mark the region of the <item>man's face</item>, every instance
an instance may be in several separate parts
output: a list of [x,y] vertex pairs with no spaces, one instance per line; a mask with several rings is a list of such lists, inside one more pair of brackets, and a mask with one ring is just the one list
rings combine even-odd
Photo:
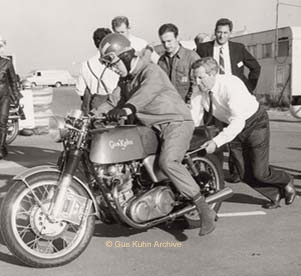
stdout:
[[114,32],[119,34],[123,35],[128,38],[129,34],[129,30],[125,23],[122,23],[120,26],[116,27],[115,26]]
[[122,61],[123,60],[119,59],[118,60],[111,64],[110,67],[112,70],[122,77],[126,77],[128,75],[128,71],[126,67]]
[[164,48],[167,53],[172,55],[175,54],[178,49],[179,45],[179,43],[173,32],[168,32],[166,33],[165,33],[161,36],[160,37],[161,42]]
[[198,67],[200,68],[194,69],[192,71],[192,78],[195,86],[196,84],[200,90],[200,91],[205,92],[206,92],[210,91],[213,87],[216,79],[214,74],[210,75],[208,74],[203,66]]
[[231,33],[230,29],[228,25],[221,25],[216,27],[218,28],[215,31],[216,40],[219,45],[223,45],[224,44],[229,40]]

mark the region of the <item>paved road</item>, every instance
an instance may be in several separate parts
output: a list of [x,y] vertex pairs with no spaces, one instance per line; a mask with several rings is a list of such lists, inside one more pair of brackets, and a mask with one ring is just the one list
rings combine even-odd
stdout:
[[[234,196],[222,205],[220,212],[223,216],[218,221],[217,229],[210,235],[200,238],[197,229],[190,230],[184,229],[180,225],[176,224],[169,228],[165,226],[156,227],[142,232],[125,228],[121,226],[97,224],[94,236],[86,251],[74,262],[63,267],[42,270],[25,267],[10,254],[0,238],[0,276],[8,276],[22,274],[23,276],[48,275],[72,276],[83,275],[113,276],[124,275],[190,275],[194,276],[207,275],[217,276],[222,275],[240,276],[253,275],[269,275],[273,276],[294,275],[299,275],[301,270],[301,203],[299,197],[292,206],[285,206],[276,210],[266,210],[261,208],[261,204],[265,202],[264,198],[244,184],[240,183],[231,186],[235,192]],[[271,163],[276,167],[285,169],[295,176],[299,196],[301,192],[301,124],[286,112],[270,111],[272,133],[271,142]],[[48,135],[27,137],[19,137],[10,148],[8,159],[0,162],[0,191],[4,197],[10,177],[22,170],[40,163],[55,162],[61,148],[60,144],[54,144]],[[78,98],[68,89],[55,90],[53,110],[57,113],[63,114],[79,104]],[[247,216],[245,212],[257,212],[257,215]],[[107,246],[111,241],[112,247]]]

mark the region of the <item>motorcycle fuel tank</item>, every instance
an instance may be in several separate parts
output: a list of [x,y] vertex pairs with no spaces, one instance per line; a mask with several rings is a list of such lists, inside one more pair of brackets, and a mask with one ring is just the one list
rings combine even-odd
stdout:
[[125,162],[144,158],[147,156],[156,152],[158,147],[158,139],[155,133],[151,129],[147,127],[129,126],[120,126],[118,127],[104,130],[99,133],[94,134],[91,144],[90,153],[90,159],[93,163],[102,164],[107,164]]

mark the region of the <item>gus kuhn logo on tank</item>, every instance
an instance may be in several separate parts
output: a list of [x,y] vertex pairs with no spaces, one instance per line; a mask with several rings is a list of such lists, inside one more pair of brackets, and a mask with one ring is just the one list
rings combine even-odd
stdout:
[[110,140],[109,143],[109,147],[114,150],[115,148],[119,148],[123,150],[124,150],[129,146],[134,144],[135,143],[131,140],[127,139],[118,139],[118,141],[116,141]]

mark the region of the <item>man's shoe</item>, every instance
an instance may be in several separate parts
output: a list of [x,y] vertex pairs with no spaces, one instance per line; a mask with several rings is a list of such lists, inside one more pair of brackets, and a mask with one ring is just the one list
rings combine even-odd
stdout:
[[294,202],[296,195],[296,190],[294,186],[294,179],[295,178],[291,177],[290,182],[284,187],[285,197],[285,204],[288,205],[292,204]]
[[231,183],[237,183],[241,181],[240,177],[237,175],[231,175],[227,178],[225,178],[225,181]]
[[6,157],[8,153],[7,149],[4,145],[0,150],[0,160]]
[[274,209],[279,208],[281,207],[280,203],[281,197],[279,193],[278,193],[274,200],[271,200],[271,201],[267,203],[262,205],[263,208],[268,209]]
[[198,195],[194,197],[193,201],[196,206],[198,212],[200,217],[201,222],[200,233],[199,231],[199,236],[203,236],[208,234],[212,232],[215,228],[215,220],[217,216],[215,211],[209,207],[205,200],[205,198],[200,194],[198,194]]
[[32,136],[34,133],[32,129],[24,128],[23,129],[19,131],[19,135],[26,136]]

